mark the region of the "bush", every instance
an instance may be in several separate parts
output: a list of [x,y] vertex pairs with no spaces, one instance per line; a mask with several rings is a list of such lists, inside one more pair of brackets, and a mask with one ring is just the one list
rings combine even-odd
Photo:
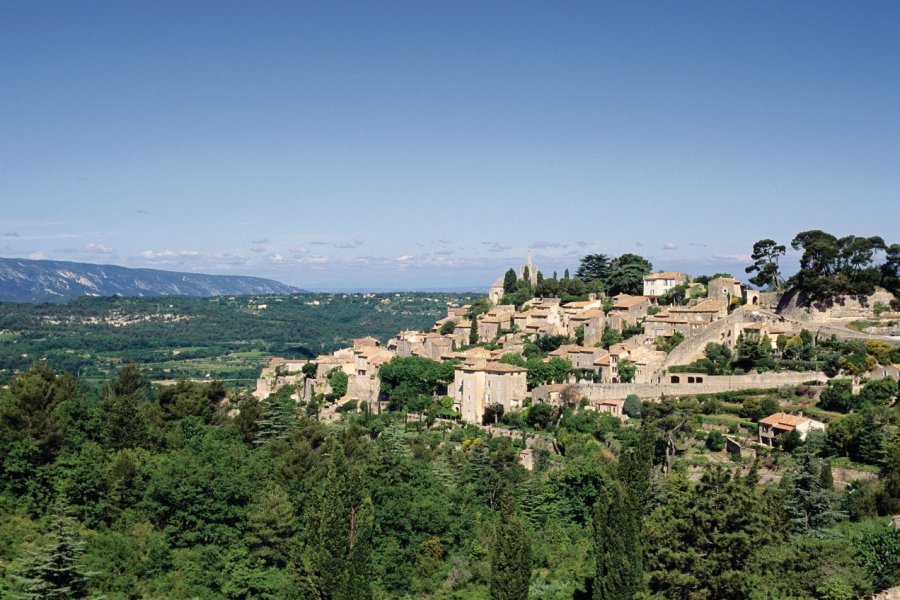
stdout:
[[706,446],[709,450],[718,452],[724,449],[726,444],[726,439],[724,435],[718,431],[710,431],[706,439]]
[[623,407],[623,412],[630,418],[639,418],[641,415],[641,400],[636,394],[630,394],[625,399]]

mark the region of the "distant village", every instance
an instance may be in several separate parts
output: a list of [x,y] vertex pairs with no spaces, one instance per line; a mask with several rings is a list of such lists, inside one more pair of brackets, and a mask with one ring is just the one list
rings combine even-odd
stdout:
[[[654,272],[644,276],[642,295],[586,293],[584,299],[565,301],[558,297],[533,297],[519,306],[501,303],[510,290],[510,276],[500,277],[489,288],[484,306],[449,306],[445,317],[436,322],[430,331],[401,331],[385,343],[371,337],[354,340],[351,346],[309,361],[274,358],[258,379],[255,397],[263,399],[287,385],[296,386],[296,400],[309,402],[327,395],[332,401],[321,410],[320,419],[337,418],[341,406],[351,402],[377,412],[386,406],[378,369],[396,357],[417,356],[454,364],[454,377],[446,392],[460,421],[481,425],[492,406],[509,413],[536,402],[557,406],[574,401],[624,420],[623,406],[627,397],[634,395],[641,399],[770,388],[829,379],[820,371],[753,372],[717,376],[687,368],[703,356],[710,343],[734,350],[740,340],[752,339],[776,350],[776,340],[793,338],[803,329],[839,337],[867,337],[823,322],[812,322],[802,315],[787,317],[776,311],[779,294],[754,290],[733,277],[719,276],[700,282],[681,272]],[[566,340],[543,358],[544,363],[566,364],[562,379],[530,385],[524,359],[526,345],[542,338]],[[773,444],[775,436],[796,429],[803,439],[810,429],[824,429],[824,424],[799,414],[775,413],[759,421],[759,443]],[[536,287],[541,276],[529,253],[514,278]],[[346,392],[334,398],[332,384],[336,370],[346,375]],[[684,299],[665,305],[660,302],[678,288]],[[897,377],[896,368],[888,366],[879,375]],[[618,340],[604,348],[606,339]]]

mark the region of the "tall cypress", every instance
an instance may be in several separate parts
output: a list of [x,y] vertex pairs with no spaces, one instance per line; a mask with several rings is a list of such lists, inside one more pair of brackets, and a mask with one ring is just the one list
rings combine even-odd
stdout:
[[593,586],[593,600],[626,600],[632,598],[637,586],[633,581],[634,568],[631,553],[635,545],[632,536],[632,513],[627,508],[624,498],[626,491],[617,484],[601,497],[595,505],[593,515],[595,566],[595,574]]
[[329,443],[330,462],[327,475],[318,496],[317,508],[311,516],[310,566],[320,597],[326,600],[365,600],[371,598],[371,539],[374,511],[371,499],[364,491],[362,478],[358,470],[348,465],[341,444],[333,439]]
[[645,425],[641,429],[638,441],[621,454],[618,473],[620,482],[611,490],[609,495],[598,502],[594,512],[594,543],[596,566],[593,596],[595,600],[607,600],[630,599],[643,588],[643,559],[642,520],[648,499],[655,437],[652,427]]
[[479,336],[478,333],[478,322],[477,315],[473,313],[471,316],[471,326],[469,338],[469,345],[474,345],[478,343]]
[[514,505],[509,497],[504,497],[501,503],[501,515],[494,534],[491,552],[491,568],[490,591],[492,600],[527,600],[532,567],[532,555],[530,541],[515,511]]

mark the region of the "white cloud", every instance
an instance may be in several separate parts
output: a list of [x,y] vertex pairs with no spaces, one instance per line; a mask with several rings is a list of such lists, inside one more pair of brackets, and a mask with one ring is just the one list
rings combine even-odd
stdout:
[[671,250],[678,249],[678,245],[674,242],[668,241],[663,244],[662,248],[665,250]]
[[84,246],[84,251],[88,253],[97,254],[113,254],[114,252],[113,248],[102,244],[94,243],[89,243]]
[[49,258],[43,251],[36,251],[28,254],[28,258],[34,260],[45,260]]

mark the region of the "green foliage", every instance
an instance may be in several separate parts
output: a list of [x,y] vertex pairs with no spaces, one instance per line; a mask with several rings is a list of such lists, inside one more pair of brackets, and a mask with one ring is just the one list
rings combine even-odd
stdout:
[[710,450],[716,452],[722,451],[726,445],[726,440],[724,435],[720,431],[712,430],[707,436],[705,443],[706,447]]
[[629,383],[633,381],[637,370],[637,367],[627,359],[621,359],[618,364],[618,368],[619,378],[622,383]]
[[527,600],[532,568],[532,558],[531,547],[525,530],[510,504],[506,502],[501,511],[501,515],[496,526],[491,549],[490,596],[492,600]]
[[[895,277],[897,269],[894,245],[888,247],[880,236],[862,237],[851,235],[839,238],[820,230],[799,232],[791,242],[791,247],[802,252],[799,271],[788,281],[792,288],[807,295],[810,299],[820,302],[831,302],[835,296],[845,294],[866,296],[872,294],[878,285],[889,287],[896,284]],[[885,251],[888,259],[881,268],[874,263],[876,251]]]
[[379,374],[381,381],[381,389],[387,396],[391,410],[409,410],[411,406],[421,396],[445,395],[448,384],[454,379],[454,365],[450,362],[437,362],[424,357],[414,356],[407,357],[395,357],[380,367]]
[[602,334],[600,343],[602,347],[608,349],[615,344],[621,343],[624,339],[621,332],[606,325]]
[[667,493],[667,502],[654,510],[645,524],[648,572],[651,591],[664,597],[691,598],[696,590],[703,590],[705,599],[745,598],[750,589],[750,577],[745,567],[747,561],[755,551],[779,540],[780,534],[767,509],[754,490],[755,478],[740,478],[718,467],[706,471],[694,490],[685,482],[673,481]]
[[57,600],[86,597],[89,574],[82,562],[84,551],[84,542],[80,539],[76,530],[76,521],[66,514],[66,505],[58,502],[55,506],[46,535],[47,543],[39,550],[30,552],[19,566],[15,579],[22,598]]
[[335,367],[329,374],[328,379],[331,390],[331,396],[334,398],[340,398],[346,395],[349,381],[349,377],[340,367]]
[[641,408],[642,404],[640,399],[637,395],[631,394],[625,398],[623,406],[623,411],[629,418],[639,418],[641,414]]
[[852,381],[848,379],[833,379],[828,381],[827,387],[821,391],[818,404],[822,409],[833,411],[846,413],[856,406],[856,399],[852,392]]
[[862,405],[868,404],[878,406],[890,404],[893,399],[896,398],[898,391],[898,385],[896,380],[891,377],[883,377],[885,378],[867,381],[860,392],[859,397],[859,404]]
[[754,277],[750,278],[749,282],[761,288],[767,288],[772,291],[778,291],[782,283],[778,262],[779,258],[784,256],[786,249],[785,245],[780,245],[770,239],[765,239],[756,242],[753,247],[751,258],[755,263],[745,269],[746,273],[757,273]]
[[453,333],[457,325],[456,321],[452,320],[447,320],[440,327],[438,332],[442,335],[448,335]]
[[747,570],[754,574],[750,580],[750,598],[764,600],[779,598],[821,598],[850,600],[866,596],[872,589],[864,570],[860,568],[852,550],[844,540],[803,537],[790,539],[790,541],[760,548],[753,556]]
[[503,285],[503,290],[506,295],[513,292],[518,279],[516,272],[512,267],[504,274]]
[[798,466],[796,471],[788,474],[782,481],[783,497],[783,510],[794,532],[805,535],[824,528],[832,523],[837,515],[832,508],[832,490],[823,486],[823,464],[810,453],[807,447],[800,452]]
[[312,379],[317,376],[318,365],[315,361],[310,361],[301,366],[301,371],[305,377]]

